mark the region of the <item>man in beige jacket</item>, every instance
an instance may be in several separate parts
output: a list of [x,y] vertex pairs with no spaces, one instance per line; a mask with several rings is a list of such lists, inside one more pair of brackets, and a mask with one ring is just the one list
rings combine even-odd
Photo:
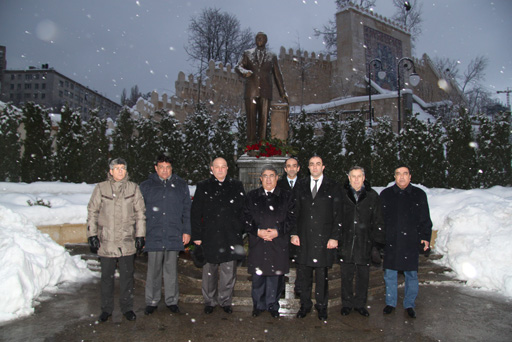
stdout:
[[93,192],[88,205],[87,235],[90,247],[92,252],[97,252],[101,261],[101,314],[98,321],[105,322],[111,316],[114,308],[114,276],[116,264],[119,263],[120,283],[120,303],[121,311],[127,320],[133,321],[137,318],[133,310],[134,270],[134,260],[136,252],[142,252],[144,245],[144,240],[146,228],[145,223],[145,204],[141,193],[137,184],[128,180],[126,160],[117,157],[109,163],[110,170],[108,180],[97,184]]

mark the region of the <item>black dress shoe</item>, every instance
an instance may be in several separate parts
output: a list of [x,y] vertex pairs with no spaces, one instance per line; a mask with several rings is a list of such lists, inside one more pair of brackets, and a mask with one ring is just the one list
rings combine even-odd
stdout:
[[145,311],[144,310],[145,315],[149,315],[153,313],[157,308],[157,306],[148,306],[150,305],[146,306]]
[[128,311],[123,314],[128,321],[132,321],[136,320],[136,316],[134,312],[132,311]]
[[106,322],[111,315],[112,314],[110,314],[106,312],[102,312],[99,317],[99,322]]
[[341,311],[341,315],[345,316],[350,314],[350,313],[352,309],[353,308],[347,307],[342,307]]
[[212,306],[205,306],[204,311],[205,314],[210,314],[214,311],[214,307]]
[[384,315],[385,314],[389,314],[392,313],[395,308],[393,306],[387,305],[386,306],[383,310]]
[[274,310],[270,311],[270,313],[273,318],[277,318],[280,317],[279,311],[277,310]]
[[179,309],[178,305],[171,305],[167,306],[171,312],[176,313],[180,313],[180,309]]
[[414,309],[412,308],[407,308],[406,310],[408,315],[410,316],[408,317],[415,318],[416,318],[416,313]]
[[318,316],[319,320],[326,320],[328,316],[327,313],[327,308],[323,308],[321,309],[317,309],[318,313]]
[[231,314],[233,311],[231,306],[224,306],[222,307],[224,311],[225,312],[229,314]]
[[258,317],[263,311],[264,310],[254,309],[253,308],[252,315],[254,317]]
[[358,308],[353,309],[363,316],[368,317],[370,315],[366,308],[362,307]]
[[311,312],[311,308],[306,309],[304,306],[301,306],[300,309],[296,315],[297,318],[303,318],[307,316],[307,314]]

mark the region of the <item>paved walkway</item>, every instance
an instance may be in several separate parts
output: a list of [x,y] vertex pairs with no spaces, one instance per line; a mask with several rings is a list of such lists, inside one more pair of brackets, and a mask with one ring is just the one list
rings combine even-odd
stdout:
[[[435,271],[427,271],[420,279],[422,283],[417,301],[417,319],[410,319],[399,305],[396,311],[390,315],[383,315],[382,310],[385,305],[383,291],[372,291],[368,303],[370,317],[366,318],[353,311],[349,316],[340,316],[340,305],[331,305],[328,321],[319,321],[314,311],[304,319],[298,319],[291,315],[276,319],[265,313],[255,319],[251,315],[251,308],[247,306],[235,306],[233,314],[229,315],[218,308],[210,315],[203,314],[203,304],[191,303],[180,303],[181,314],[173,314],[161,303],[157,311],[151,316],[144,316],[144,290],[141,281],[136,282],[135,311],[138,319],[133,322],[126,321],[117,307],[110,321],[100,324],[96,321],[99,314],[99,281],[69,287],[54,294],[47,294],[32,316],[0,325],[0,341],[201,341],[294,341],[498,341],[512,341],[512,299],[468,288],[456,281],[445,276],[441,281]],[[436,268],[430,261],[424,259],[423,264]],[[403,299],[403,286],[399,291],[399,296]],[[429,273],[435,281],[429,280]]]

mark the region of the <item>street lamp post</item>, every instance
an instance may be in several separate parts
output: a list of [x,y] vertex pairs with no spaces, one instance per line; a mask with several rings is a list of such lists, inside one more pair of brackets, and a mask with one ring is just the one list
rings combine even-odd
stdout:
[[401,128],[401,87],[400,68],[404,68],[406,70],[411,70],[412,68],[412,73],[410,74],[409,81],[412,86],[417,86],[420,81],[420,76],[416,72],[414,63],[412,59],[408,57],[403,57],[398,61],[397,66],[397,75],[398,107],[398,134],[400,134]]
[[382,70],[378,72],[377,76],[381,79],[385,78],[386,74],[382,69],[382,63],[380,59],[376,58],[372,60],[371,60],[368,65],[368,85],[369,107],[369,126],[372,127],[373,110],[372,106],[371,97],[371,75],[372,77],[371,69],[372,65],[374,67],[374,71],[377,67],[377,66]]

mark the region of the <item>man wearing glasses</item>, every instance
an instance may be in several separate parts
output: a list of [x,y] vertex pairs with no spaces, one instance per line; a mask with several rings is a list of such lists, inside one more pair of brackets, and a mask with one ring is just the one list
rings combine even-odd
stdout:
[[97,184],[92,193],[88,206],[87,235],[91,251],[99,254],[101,263],[101,308],[102,312],[99,318],[99,322],[105,322],[112,314],[114,307],[114,275],[117,263],[119,266],[120,282],[120,303],[121,311],[127,320],[134,321],[136,316],[133,310],[134,272],[134,262],[136,251],[141,252],[144,246],[144,239],[146,228],[144,200],[137,184],[128,180],[127,163],[123,158],[115,158],[109,164],[110,170],[108,176],[108,180]]

